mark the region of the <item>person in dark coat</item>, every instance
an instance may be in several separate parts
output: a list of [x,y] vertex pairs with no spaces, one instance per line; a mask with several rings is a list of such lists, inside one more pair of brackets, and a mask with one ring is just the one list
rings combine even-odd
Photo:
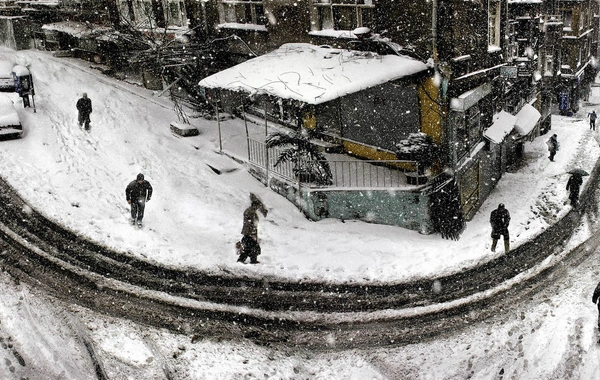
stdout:
[[250,260],[250,264],[255,264],[259,263],[257,258],[261,253],[261,249],[258,240],[258,222],[259,218],[257,212],[260,211],[266,218],[268,211],[260,199],[256,195],[251,193],[250,195],[251,205],[243,212],[243,221],[241,247],[239,257],[237,261],[244,263],[249,256]]
[[559,144],[557,140],[557,135],[553,134],[547,142],[549,153],[549,157],[550,161],[554,161],[554,156],[555,158],[556,153],[559,149]]
[[142,225],[142,220],[144,216],[145,204],[146,202],[150,201],[153,191],[153,189],[150,183],[144,179],[144,175],[140,173],[135,180],[129,183],[125,192],[127,201],[131,206],[131,224],[137,224],[141,227]]
[[578,202],[580,187],[583,181],[581,175],[577,174],[572,174],[568,181],[566,186],[566,190],[569,190],[569,199],[573,207],[577,206]]
[[599,282],[596,287],[593,293],[592,300],[595,305],[596,303],[599,312],[598,321],[598,326],[600,330],[600,302],[598,302],[600,299],[600,282]]
[[597,118],[597,115],[594,109],[591,113],[588,113],[588,115],[590,122],[590,130],[594,130],[595,132],[595,122]]
[[87,93],[83,93],[81,98],[76,102],[76,107],[78,111],[78,120],[79,126],[85,125],[85,129],[89,131],[90,125],[90,115],[92,112],[92,104],[91,99],[87,98]]
[[509,240],[509,233],[508,228],[510,221],[510,215],[509,211],[505,208],[504,204],[500,203],[498,208],[492,211],[490,217],[490,223],[492,227],[492,231],[491,235],[492,239],[492,244],[491,251],[495,253],[496,246],[500,236],[503,236],[505,252],[508,252],[510,247]]

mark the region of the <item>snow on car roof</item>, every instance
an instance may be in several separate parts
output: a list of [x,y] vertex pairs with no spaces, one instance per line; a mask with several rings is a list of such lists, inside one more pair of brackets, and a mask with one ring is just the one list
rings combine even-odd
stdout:
[[13,71],[15,75],[20,76],[26,76],[30,74],[30,71],[25,66],[19,65],[15,65],[12,70],[12,73]]
[[306,43],[293,43],[283,45],[275,51],[252,59],[212,75],[200,81],[199,85],[205,88],[215,88],[247,92],[253,94],[267,94],[286,99],[293,99],[312,104],[319,104],[378,85],[429,70],[425,63],[409,57],[394,55],[378,55],[374,53],[322,47]]
[[0,94],[0,128],[20,125],[21,123],[13,102],[6,94]]

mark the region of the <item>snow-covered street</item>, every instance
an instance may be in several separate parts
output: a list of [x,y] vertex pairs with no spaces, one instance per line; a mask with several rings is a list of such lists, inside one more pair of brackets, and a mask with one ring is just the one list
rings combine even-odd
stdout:
[[[502,254],[501,249],[494,254],[489,251],[489,213],[500,203],[505,203],[511,214],[511,246],[515,247],[530,239],[568,212],[566,184],[568,170],[578,167],[591,172],[600,150],[581,118],[555,117],[552,131],[558,134],[561,147],[554,162],[542,159],[547,153],[545,135],[526,145],[526,166],[517,172],[505,174],[492,195],[468,226],[461,239],[456,242],[442,239],[439,235],[426,235],[396,227],[371,224],[359,221],[326,220],[311,223],[289,202],[252,178],[239,163],[215,152],[219,150],[217,123],[198,118],[190,120],[201,131],[200,136],[181,138],[171,133],[168,125],[177,118],[170,101],[147,90],[103,76],[80,61],[54,58],[46,52],[7,52],[15,62],[30,66],[36,85],[37,112],[17,106],[25,128],[24,139],[2,142],[0,153],[3,163],[0,175],[16,188],[32,207],[88,238],[112,248],[167,265],[188,266],[208,272],[245,274],[252,277],[282,277],[287,279],[361,283],[394,282],[456,272]],[[242,212],[249,205],[248,192],[259,194],[270,210],[269,217],[260,222],[259,231],[263,253],[259,267],[237,264],[234,245],[240,238]],[[129,206],[125,200],[125,187],[141,171],[155,188],[153,199],[147,204],[144,230],[134,230],[129,224]],[[244,121],[232,120],[221,125],[224,152],[244,158]],[[91,133],[78,128],[75,104],[82,92],[87,92],[93,103]],[[208,165],[221,169],[224,174],[218,176]]]
[[[31,68],[36,86],[36,111],[16,105],[26,130],[22,139],[0,142],[1,174],[35,209],[86,237],[112,248],[167,265],[187,266],[213,273],[228,272],[247,276],[364,283],[396,281],[453,272],[494,257],[489,250],[489,212],[502,201],[512,214],[511,233],[513,247],[530,239],[567,212],[566,171],[577,166],[591,172],[599,155],[598,133],[589,131],[584,115],[593,105],[583,106],[578,116],[553,118],[552,132],[558,135],[561,146],[554,163],[547,160],[546,134],[525,146],[526,165],[516,173],[507,173],[457,243],[399,228],[352,221],[309,222],[294,206],[253,179],[240,164],[218,153],[217,131],[214,122],[196,118],[191,121],[201,131],[198,137],[181,138],[170,133],[169,124],[178,120],[169,100],[142,88],[102,76],[84,62],[55,58],[45,51],[3,51],[2,56]],[[533,299],[487,321],[417,345],[346,350],[331,341],[331,350],[318,351],[282,345],[259,346],[251,342],[219,342],[207,337],[179,335],[99,315],[74,305],[64,305],[25,284],[18,284],[6,275],[0,276],[3,292],[0,310],[1,379],[77,379],[96,378],[91,351],[98,355],[109,379],[307,379],[591,379],[600,376],[596,323],[597,313],[590,294],[599,279],[596,264],[600,254],[596,250],[580,266],[566,269],[556,285],[540,292]],[[260,221],[261,265],[252,266],[236,263],[234,244],[240,237],[242,211],[248,204],[248,192],[258,193],[270,209],[268,218]],[[152,184],[156,193],[146,207],[145,227],[140,230],[131,227],[125,197],[125,186],[141,171]],[[78,128],[75,101],[86,91],[94,105],[91,133]],[[243,157],[241,122],[234,120],[224,123],[226,148],[230,154]],[[574,247],[591,236],[592,222],[583,226],[568,247]],[[591,103],[600,102],[599,88],[593,88]],[[218,176],[208,165],[230,171]]]

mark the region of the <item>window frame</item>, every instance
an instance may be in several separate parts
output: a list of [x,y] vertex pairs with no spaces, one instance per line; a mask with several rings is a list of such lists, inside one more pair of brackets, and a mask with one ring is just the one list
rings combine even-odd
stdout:
[[501,2],[494,0],[489,2],[488,7],[488,46],[499,47],[501,43],[500,39],[501,31],[500,25],[501,21]]
[[[313,5],[316,10],[315,14],[316,20],[313,24],[317,31],[327,30],[346,31],[350,31],[363,26],[371,27],[374,20],[375,1],[371,0],[314,0]],[[346,11],[351,8],[352,17],[346,17],[339,12],[336,16],[336,12]],[[349,19],[351,24],[349,28],[344,27],[347,25],[339,25],[345,19]]]
[[[221,24],[238,24],[259,25],[263,26],[267,25],[267,19],[264,10],[264,4],[263,0],[218,0],[218,7],[219,19]],[[246,19],[248,16],[248,8],[250,12],[250,16],[248,20],[239,16],[244,12]],[[239,12],[239,8],[244,8],[243,12]],[[232,7],[229,9],[226,7]]]

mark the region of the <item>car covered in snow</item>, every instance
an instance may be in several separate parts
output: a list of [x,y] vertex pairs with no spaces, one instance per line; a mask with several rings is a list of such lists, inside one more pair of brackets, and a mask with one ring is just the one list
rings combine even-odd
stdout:
[[18,114],[13,101],[8,95],[4,94],[0,94],[0,138],[6,138],[11,137],[18,138],[22,136],[23,130]]
[[15,84],[13,74],[13,69],[14,63],[6,60],[0,59],[0,92],[15,92]]

